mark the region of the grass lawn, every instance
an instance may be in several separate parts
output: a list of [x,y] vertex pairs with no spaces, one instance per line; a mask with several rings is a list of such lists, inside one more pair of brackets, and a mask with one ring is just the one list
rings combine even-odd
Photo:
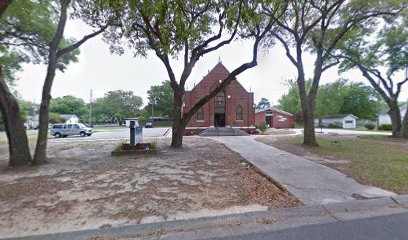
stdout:
[[289,138],[281,139],[277,142],[273,143],[267,143],[287,151],[292,152],[298,155],[302,155],[307,158],[309,156],[311,160],[316,160],[316,155],[322,159],[343,160],[341,166],[338,164],[324,164],[333,167],[350,175],[358,181],[383,188],[402,194],[408,194],[408,140],[398,139],[394,139],[387,136],[373,135],[364,135],[366,136],[330,137],[322,136],[318,137],[319,147],[313,148],[302,146],[303,137],[298,136]]
[[[35,143],[37,140],[37,136],[35,135],[31,135],[27,136],[29,142],[31,142]],[[7,138],[3,139],[0,139],[0,145],[7,145],[8,143],[8,142]],[[47,137],[49,138],[52,136],[50,135]]]
[[296,133],[292,130],[284,129],[280,129],[268,128],[265,133],[262,134],[267,135],[284,135],[293,134]]
[[370,130],[363,126],[358,126],[355,128],[350,130],[361,131],[372,131],[373,133],[374,135],[375,133],[376,132],[390,132],[392,131],[378,130],[377,128]]

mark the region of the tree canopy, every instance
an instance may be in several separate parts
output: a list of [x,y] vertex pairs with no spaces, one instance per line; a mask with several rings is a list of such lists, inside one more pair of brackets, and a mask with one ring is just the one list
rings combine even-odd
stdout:
[[270,107],[271,104],[270,104],[269,100],[265,98],[261,98],[260,102],[258,103],[256,107],[259,109],[267,108]]
[[[115,6],[121,20],[122,25],[119,29],[105,33],[105,39],[111,43],[111,50],[120,54],[124,52],[124,46],[130,47],[135,55],[146,56],[150,50],[161,60],[167,72],[174,95],[173,118],[172,147],[182,147],[183,132],[189,120],[202,106],[222,90],[242,72],[257,65],[258,48],[261,41],[274,24],[270,15],[282,14],[283,4],[279,1],[272,3],[268,2],[270,8],[266,14],[262,7],[263,1],[245,1],[241,0],[225,1],[205,1],[201,0],[183,1],[174,0],[164,1],[149,0],[145,1],[132,0],[124,2],[108,1]],[[229,44],[239,36],[253,41],[252,58],[234,70],[217,86],[206,96],[201,99],[186,112],[182,112],[182,107],[185,90],[185,85],[194,67],[200,58]],[[181,75],[177,77],[174,72],[174,67],[170,60],[171,58],[175,59],[180,58],[183,62],[183,67]]]
[[93,105],[93,112],[96,117],[109,119],[112,121],[118,121],[121,125],[124,118],[130,117],[134,117],[139,116],[140,108],[143,104],[142,98],[134,95],[133,91],[116,90],[107,92],[103,98],[98,98]]
[[[332,67],[338,64],[339,60],[332,55],[333,51],[340,42],[347,38],[349,32],[358,25],[368,27],[375,26],[376,23],[374,19],[382,16],[395,14],[402,4],[400,1],[381,1],[371,0],[365,1],[353,0],[349,1],[343,0],[315,1],[292,0],[288,1],[288,9],[282,17],[275,19],[277,24],[277,29],[271,32],[271,42],[277,41],[283,45],[287,56],[290,61],[297,69],[297,77],[296,81],[299,89],[299,94],[304,122],[304,144],[311,146],[318,146],[315,135],[314,122],[316,107],[316,97],[318,90],[321,77],[323,73]],[[308,52],[314,55],[314,61],[312,81],[309,89],[306,88],[306,82],[307,78],[305,73],[304,52]]]
[[171,116],[173,111],[174,100],[174,96],[173,91],[170,85],[170,80],[165,80],[167,81],[163,81],[160,85],[151,86],[149,91],[147,92],[149,101],[146,107],[151,110],[153,104],[154,111],[154,115],[157,116]]
[[347,37],[340,43],[332,54],[336,58],[341,59],[340,73],[355,68],[359,70],[387,104],[389,108],[389,113],[393,127],[393,135],[398,136],[401,131],[401,114],[398,105],[398,99],[404,84],[408,82],[408,11],[405,4],[405,8],[395,15],[389,16],[379,23],[383,26],[378,29],[374,27],[369,28],[365,26],[357,26],[350,31]]
[[[376,120],[376,114],[380,109],[382,105],[378,95],[373,88],[360,82],[352,82],[342,79],[337,80],[337,81],[323,85],[318,89],[317,100],[316,118],[320,118],[324,116],[340,114],[352,114],[362,119]],[[288,93],[283,95],[278,101],[280,109],[293,113],[297,113],[301,111],[300,101],[298,88],[296,82],[292,80],[288,80],[287,85],[289,88]],[[311,79],[306,82],[307,87],[311,85]]]
[[87,113],[87,109],[84,100],[71,95],[67,95],[67,96],[60,97],[53,99],[52,99],[49,110],[50,112],[62,114],[76,114],[78,117],[83,118],[83,116]]

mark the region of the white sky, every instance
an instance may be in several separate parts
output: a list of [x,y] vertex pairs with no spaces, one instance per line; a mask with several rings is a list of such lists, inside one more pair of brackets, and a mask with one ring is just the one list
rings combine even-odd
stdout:
[[[106,92],[119,89],[130,90],[142,98],[147,105],[147,92],[152,85],[157,85],[168,78],[165,68],[159,59],[152,53],[146,58],[134,58],[131,50],[121,56],[110,54],[108,45],[103,42],[99,36],[90,40],[80,47],[79,61],[68,66],[64,73],[57,71],[52,90],[52,98],[72,95],[82,98],[88,103],[91,88],[93,92],[93,98],[103,97]],[[287,87],[283,84],[286,79],[296,79],[296,70],[286,57],[283,47],[277,45],[272,48],[259,54],[258,66],[248,70],[237,77],[239,81],[247,90],[251,90],[254,94],[256,104],[264,96],[273,104],[277,104],[278,99],[287,91]],[[231,71],[243,63],[251,60],[252,42],[247,42],[238,41],[200,59],[187,82],[188,91],[205,76],[217,63],[220,57],[223,64]],[[24,65],[24,71],[16,75],[18,79],[16,89],[24,99],[39,103],[41,98],[42,85],[45,77],[46,67],[39,65]],[[362,81],[368,83],[357,70],[350,71],[339,76],[335,67],[323,73],[321,84],[333,81],[341,77],[356,81]],[[74,37],[78,39],[92,30],[80,22],[68,22],[64,36]],[[305,66],[307,77],[312,77],[313,57],[305,56]],[[181,61],[174,61],[174,68],[176,76],[180,76],[183,65]],[[406,101],[408,97],[407,83],[400,97],[400,101]]]

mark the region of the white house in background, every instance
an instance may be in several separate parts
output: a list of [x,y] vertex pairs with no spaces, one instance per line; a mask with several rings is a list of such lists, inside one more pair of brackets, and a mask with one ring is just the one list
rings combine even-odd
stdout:
[[37,129],[39,125],[39,116],[38,114],[34,116],[28,116],[26,122],[24,124],[27,129]]
[[125,118],[123,121],[124,124],[128,127],[130,126],[130,122],[133,121],[135,121],[135,127],[138,127],[139,126],[138,119],[139,118]]
[[[378,119],[378,124],[379,126],[383,124],[391,124],[391,120],[387,112],[389,111],[389,109],[385,109],[377,113]],[[405,105],[400,107],[401,117],[401,119],[403,119],[407,110],[407,107],[408,105]]]
[[71,123],[69,124],[75,123],[79,123],[79,117],[77,115],[73,114],[63,114],[59,115],[65,120],[65,123]]
[[[338,115],[326,116],[322,118],[322,125],[323,127],[327,127],[331,124],[332,125],[336,125],[342,128],[356,128],[356,120],[359,118],[351,114],[342,114]],[[319,126],[319,119],[315,119],[315,126]]]

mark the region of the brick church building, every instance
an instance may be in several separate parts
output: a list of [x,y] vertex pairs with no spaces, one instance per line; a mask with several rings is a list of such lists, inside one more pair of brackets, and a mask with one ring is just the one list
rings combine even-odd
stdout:
[[[192,117],[187,126],[185,132],[186,135],[198,134],[202,131],[211,127],[229,127],[238,128],[249,133],[255,133],[255,119],[254,94],[246,91],[244,87],[236,80],[228,85],[225,90],[221,92],[207,103]],[[223,80],[227,77],[230,73],[220,61],[191,91],[186,91],[185,94],[183,111],[187,111],[198,101],[212,90]]]

